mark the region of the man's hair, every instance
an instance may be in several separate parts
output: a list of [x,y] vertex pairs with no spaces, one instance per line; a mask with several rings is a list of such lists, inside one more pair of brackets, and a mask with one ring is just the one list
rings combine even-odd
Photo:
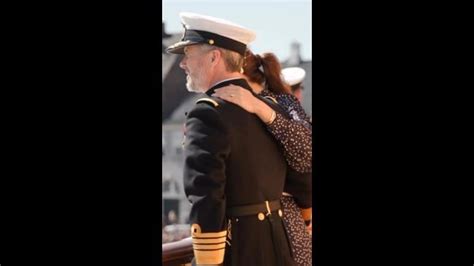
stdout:
[[221,52],[225,65],[227,71],[232,72],[240,72],[241,68],[243,67],[243,63],[244,59],[243,56],[236,52],[222,48],[214,46],[207,44],[204,44],[200,45],[202,51],[211,51],[215,49],[219,50]]

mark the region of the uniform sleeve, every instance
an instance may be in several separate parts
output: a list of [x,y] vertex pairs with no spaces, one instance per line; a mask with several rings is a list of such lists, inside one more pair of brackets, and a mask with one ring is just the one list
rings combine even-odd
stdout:
[[312,132],[299,121],[288,119],[277,113],[275,120],[270,125],[266,125],[268,129],[279,143],[282,145],[285,157],[290,167],[301,173],[312,172]]
[[287,174],[284,191],[292,195],[297,205],[302,209],[307,209],[312,207],[312,173],[301,173],[294,170],[290,168]]
[[191,233],[196,264],[218,264],[223,262],[224,256],[227,224],[225,213],[226,207],[225,186],[226,182],[225,169],[225,161],[230,152],[229,133],[215,108],[205,103],[199,103],[188,115],[186,123],[186,137],[184,145],[185,158],[184,173],[184,184],[185,192],[192,205],[190,215]]

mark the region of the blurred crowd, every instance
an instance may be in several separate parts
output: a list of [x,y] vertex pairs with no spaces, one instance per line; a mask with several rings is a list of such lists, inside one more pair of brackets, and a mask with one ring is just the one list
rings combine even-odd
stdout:
[[176,213],[172,210],[170,212],[169,210],[167,217],[163,216],[162,219],[162,243],[166,243],[178,241],[185,238],[190,237],[190,225],[188,224],[178,224]]

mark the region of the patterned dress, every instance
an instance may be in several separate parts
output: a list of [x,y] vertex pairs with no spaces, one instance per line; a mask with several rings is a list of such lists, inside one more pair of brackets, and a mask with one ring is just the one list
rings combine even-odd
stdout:
[[[275,98],[280,105],[285,109],[292,119],[290,120],[277,113],[277,116],[273,123],[266,127],[283,146],[284,154],[289,166],[295,170],[302,173],[307,173],[312,171],[312,125],[311,118],[307,115],[296,97],[292,95],[284,94],[277,95],[266,89],[259,94],[262,96],[269,96]],[[307,231],[300,210],[292,196],[283,196],[281,200],[283,212],[283,218],[291,245],[294,259],[297,264],[303,266],[312,265],[312,241],[311,237]]]
[[269,96],[275,98],[280,106],[282,106],[292,118],[291,120],[285,118],[280,114],[278,112],[276,118],[273,123],[267,126],[268,129],[281,144],[284,148],[285,157],[290,167],[299,172],[304,173],[312,172],[312,127],[311,118],[307,115],[296,97],[288,94],[282,94],[276,95],[266,89],[259,94],[262,96]]

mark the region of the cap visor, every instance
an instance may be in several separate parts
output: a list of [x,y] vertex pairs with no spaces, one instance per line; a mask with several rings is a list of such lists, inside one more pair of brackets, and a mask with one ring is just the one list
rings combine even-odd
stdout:
[[193,45],[199,43],[188,40],[185,41],[181,41],[174,44],[165,49],[167,53],[176,54],[184,54],[184,48],[187,46]]

